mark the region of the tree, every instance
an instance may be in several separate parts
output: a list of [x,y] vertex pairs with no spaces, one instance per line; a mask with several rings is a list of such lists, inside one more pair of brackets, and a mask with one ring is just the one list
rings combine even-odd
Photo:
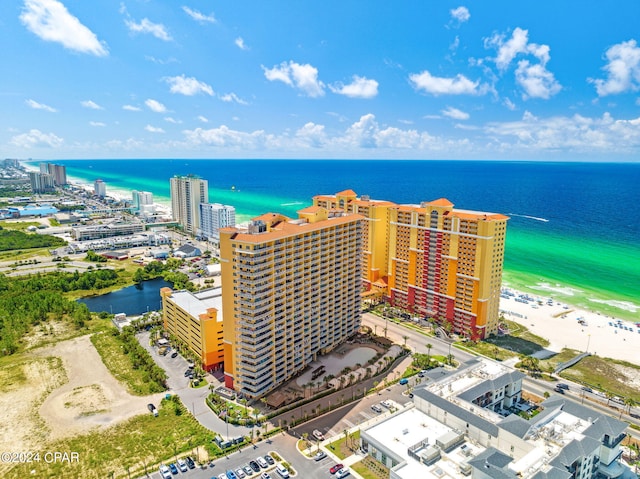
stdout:
[[406,349],[406,346],[407,340],[410,338],[406,335],[403,335],[403,339],[404,343],[403,345]]
[[430,365],[430,352],[433,346],[431,343],[427,343],[426,346],[428,352],[427,353],[427,364]]

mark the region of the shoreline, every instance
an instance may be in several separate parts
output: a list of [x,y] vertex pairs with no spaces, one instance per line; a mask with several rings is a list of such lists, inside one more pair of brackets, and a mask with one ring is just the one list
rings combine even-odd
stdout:
[[625,320],[621,318],[583,309],[551,296],[534,295],[509,287],[503,287],[500,302],[500,313],[507,319],[521,324],[534,334],[548,340],[550,344],[536,355],[548,355],[560,352],[564,347],[583,352],[589,352],[600,357],[610,358],[640,365],[638,353],[640,349],[640,329],[635,322]]

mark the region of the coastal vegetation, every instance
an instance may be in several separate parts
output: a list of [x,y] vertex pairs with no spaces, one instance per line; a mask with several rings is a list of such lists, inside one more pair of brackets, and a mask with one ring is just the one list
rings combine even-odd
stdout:
[[[66,477],[98,478],[109,477],[138,477],[157,470],[158,464],[162,462],[175,462],[175,457],[190,455],[196,460],[205,461],[220,454],[220,450],[213,440],[214,434],[199,424],[189,413],[176,395],[170,399],[163,399],[157,417],[147,413],[132,418],[107,429],[97,429],[91,433],[47,443],[40,449],[52,451],[73,451],[78,453],[80,460],[76,462],[40,463],[35,462],[19,465],[8,472],[7,477],[21,478],[26,477],[53,478]],[[197,450],[198,445],[205,445]]]
[[166,382],[167,376],[164,370],[158,366],[150,355],[140,344],[135,337],[135,331],[130,327],[124,327],[121,333],[117,328],[112,328],[108,331],[92,335],[91,341],[101,357],[102,361],[114,377],[125,384],[130,393],[136,395],[146,395],[166,390]]
[[86,305],[71,300],[60,294],[72,291],[89,291],[106,287],[117,281],[118,275],[114,270],[92,270],[81,274],[77,272],[55,272],[44,275],[36,274],[28,277],[10,278],[0,274],[0,355],[9,355],[19,350],[20,342],[24,335],[33,327],[44,324],[48,321],[64,321],[77,330],[82,330],[93,319]]
[[177,290],[186,289],[190,291],[195,291],[195,285],[189,281],[188,275],[176,270],[184,263],[184,259],[170,258],[165,262],[157,261],[151,261],[143,267],[135,270],[132,278],[135,283],[139,283],[146,280],[162,277],[166,281],[172,283]]
[[0,229],[0,251],[19,250],[38,248],[54,248],[60,246],[65,245],[66,241],[57,237],[49,235],[31,234],[22,232],[24,231]]

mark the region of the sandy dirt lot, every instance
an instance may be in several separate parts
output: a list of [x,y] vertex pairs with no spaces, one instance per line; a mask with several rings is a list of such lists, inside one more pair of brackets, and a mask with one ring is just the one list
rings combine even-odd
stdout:
[[57,439],[84,433],[96,427],[105,428],[136,415],[149,413],[146,406],[150,401],[157,405],[162,397],[162,393],[151,396],[141,397],[129,395],[124,386],[111,376],[91,342],[88,335],[30,351],[20,363],[0,370],[0,380],[8,380],[0,392],[0,446],[0,451],[24,451],[35,450]]

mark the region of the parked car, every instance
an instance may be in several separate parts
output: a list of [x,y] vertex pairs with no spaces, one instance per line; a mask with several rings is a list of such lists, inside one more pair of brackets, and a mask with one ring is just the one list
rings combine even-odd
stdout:
[[187,465],[190,469],[194,469],[195,467],[195,463],[193,459],[189,456],[185,458]]
[[314,456],[314,459],[315,461],[319,461],[327,457],[327,455],[324,451],[320,451]]
[[391,409],[392,405],[390,401],[386,400],[380,403],[382,406],[388,409]]
[[253,471],[256,472],[260,472],[260,467],[258,463],[254,460],[252,461],[250,461],[249,464]]
[[271,477],[267,472],[263,472],[260,477],[262,478],[260,479],[271,479]]
[[269,464],[271,465],[275,464],[275,462],[273,458],[268,454],[267,453],[264,457],[265,461]]
[[316,429],[312,432],[312,433],[314,437],[318,440],[324,440],[324,436],[322,432]]
[[336,473],[344,467],[343,464],[335,464],[335,465],[331,467],[329,471],[331,474],[335,474]]
[[170,463],[172,464],[169,464],[169,469],[170,469],[172,474],[177,475],[179,472],[177,467],[174,463]]
[[178,356],[178,352],[176,351],[175,351],[171,354],[171,358],[176,358]]
[[375,404],[371,406],[371,408],[372,410],[377,413],[381,413],[383,410],[379,405]]
[[242,468],[239,468],[235,470],[235,473],[238,479],[242,479],[246,476]]
[[350,475],[350,470],[347,468],[343,468],[336,473],[336,477],[337,479],[341,479],[346,477]]
[[183,472],[187,472],[188,470],[187,464],[186,464],[185,460],[181,459],[179,459],[177,463],[178,468]]
[[247,465],[243,467],[243,469],[246,475],[249,476],[253,475],[254,471],[250,465]]
[[226,473],[227,478],[230,479],[237,479],[236,475],[235,475],[234,471],[230,470],[227,470]]
[[408,380],[407,378],[404,378],[400,379],[399,383],[400,385],[404,385],[408,384]]
[[264,469],[268,468],[268,464],[266,461],[263,457],[259,457],[255,459],[257,460],[256,461],[260,467]]
[[165,479],[171,479],[172,475],[170,470],[167,466],[163,464],[162,466],[161,464],[159,470],[162,478]]
[[289,479],[290,475],[289,472],[286,467],[285,467],[281,464],[277,464],[276,468],[276,472],[284,479]]

